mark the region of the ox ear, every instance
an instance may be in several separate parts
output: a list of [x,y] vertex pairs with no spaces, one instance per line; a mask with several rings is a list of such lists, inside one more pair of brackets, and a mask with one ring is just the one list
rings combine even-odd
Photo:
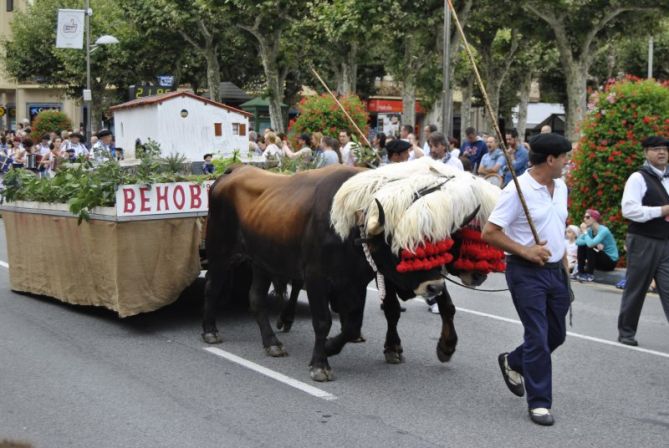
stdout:
[[368,221],[366,230],[367,234],[372,236],[380,234],[384,231],[385,221],[385,213],[381,204],[378,199],[374,199],[378,209],[378,218],[376,219],[373,218]]
[[466,216],[462,223],[455,229],[453,230],[457,230],[463,227],[473,220],[476,216],[479,211],[481,206],[479,204],[476,208],[470,215]]

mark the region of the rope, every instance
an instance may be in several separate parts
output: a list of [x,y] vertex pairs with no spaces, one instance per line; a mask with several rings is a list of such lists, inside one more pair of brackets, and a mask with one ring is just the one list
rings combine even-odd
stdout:
[[508,288],[502,289],[481,289],[474,287],[468,286],[451,279],[448,275],[443,275],[442,273],[442,277],[450,282],[451,282],[459,286],[469,289],[482,292],[502,292],[509,291],[509,289]]

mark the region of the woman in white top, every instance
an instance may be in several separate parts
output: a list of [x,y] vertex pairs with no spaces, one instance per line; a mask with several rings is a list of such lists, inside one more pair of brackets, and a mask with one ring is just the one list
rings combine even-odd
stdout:
[[262,156],[263,160],[279,160],[283,156],[283,152],[277,145],[279,141],[278,137],[273,132],[269,132],[265,137],[265,141],[267,144]]

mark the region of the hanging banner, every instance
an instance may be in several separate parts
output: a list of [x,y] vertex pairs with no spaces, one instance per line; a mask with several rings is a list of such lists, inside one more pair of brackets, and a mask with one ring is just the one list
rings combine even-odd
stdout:
[[84,30],[85,26],[84,14],[85,10],[63,9],[58,9],[58,16],[57,37],[56,46],[58,48],[63,48],[82,49],[83,47]]

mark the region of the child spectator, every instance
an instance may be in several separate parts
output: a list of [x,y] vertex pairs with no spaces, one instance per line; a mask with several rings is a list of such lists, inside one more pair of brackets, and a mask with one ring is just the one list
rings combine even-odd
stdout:
[[204,163],[202,167],[202,171],[204,175],[214,174],[215,167],[214,166],[212,162],[212,159],[213,155],[209,153],[204,155]]
[[570,273],[574,273],[577,266],[577,255],[578,247],[576,244],[576,240],[580,235],[580,230],[578,226],[574,225],[569,225],[566,230],[567,259]]

